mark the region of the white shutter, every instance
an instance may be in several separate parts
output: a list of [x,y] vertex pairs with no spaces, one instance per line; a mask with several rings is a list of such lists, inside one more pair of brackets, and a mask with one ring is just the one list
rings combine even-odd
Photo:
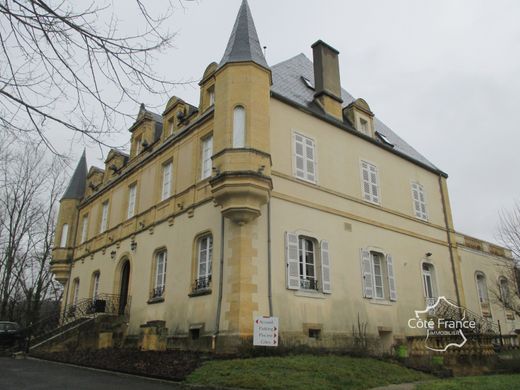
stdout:
[[321,259],[322,281],[322,289],[323,293],[331,294],[331,281],[330,264],[329,247],[329,243],[325,240],[321,240]]
[[300,288],[299,261],[298,256],[298,236],[295,234],[286,231],[286,264],[287,286],[288,289],[297,290]]
[[370,256],[370,252],[361,248],[361,264],[362,276],[363,296],[366,298],[373,298],[373,285],[372,266]]
[[392,301],[396,301],[397,299],[396,286],[394,274],[393,263],[392,256],[388,254],[386,257],[388,276],[389,287],[390,299]]
[[377,169],[374,165],[370,165],[370,174],[372,193],[372,201],[376,203],[379,203],[379,189],[378,184]]

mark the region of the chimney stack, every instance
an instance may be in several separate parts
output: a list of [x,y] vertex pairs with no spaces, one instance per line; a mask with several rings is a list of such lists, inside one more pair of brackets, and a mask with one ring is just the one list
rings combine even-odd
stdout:
[[326,114],[333,116],[337,119],[342,120],[342,108],[341,89],[339,69],[338,51],[323,41],[319,40],[312,45],[313,53],[315,88],[315,102],[324,110]]

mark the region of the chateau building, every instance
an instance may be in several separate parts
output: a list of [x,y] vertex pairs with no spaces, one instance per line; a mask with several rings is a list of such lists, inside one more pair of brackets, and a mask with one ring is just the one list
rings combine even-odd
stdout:
[[446,173],[430,162],[376,117],[365,100],[351,96],[340,84],[339,52],[320,39],[312,45],[313,60],[301,53],[271,67],[265,60],[248,5],[243,1],[221,62],[208,65],[200,83],[200,100],[197,108],[175,96],[169,100],[162,115],[150,112],[142,105],[131,129],[131,153],[110,150],[103,169],[88,166],[83,154],[61,201],[52,266],[56,279],[64,285],[63,307],[70,307],[82,299],[93,299],[102,293],[119,295],[121,311],[128,311],[127,338],[138,337],[146,323],[163,320],[169,348],[182,347],[228,349],[251,343],[255,316],[278,316],[281,345],[305,345],[332,348],[348,347],[359,321],[382,350],[420,331],[409,327],[407,321],[430,301],[441,295],[491,321],[500,321],[502,333],[513,334],[520,326],[518,319],[496,301],[518,288],[507,272],[512,264],[511,253],[503,248],[456,232],[453,224]]

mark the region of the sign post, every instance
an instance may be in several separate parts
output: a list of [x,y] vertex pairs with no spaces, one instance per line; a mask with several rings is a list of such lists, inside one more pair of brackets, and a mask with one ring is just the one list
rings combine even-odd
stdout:
[[254,320],[254,331],[253,346],[263,346],[278,347],[278,335],[279,331],[278,322],[278,317],[256,317]]

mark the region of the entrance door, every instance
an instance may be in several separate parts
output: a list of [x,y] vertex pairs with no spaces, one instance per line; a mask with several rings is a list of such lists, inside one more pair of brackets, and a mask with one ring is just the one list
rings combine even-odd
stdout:
[[129,261],[126,261],[122,267],[121,274],[120,295],[119,310],[119,314],[122,315],[126,312],[125,311],[128,299],[128,291],[130,271],[130,266]]

